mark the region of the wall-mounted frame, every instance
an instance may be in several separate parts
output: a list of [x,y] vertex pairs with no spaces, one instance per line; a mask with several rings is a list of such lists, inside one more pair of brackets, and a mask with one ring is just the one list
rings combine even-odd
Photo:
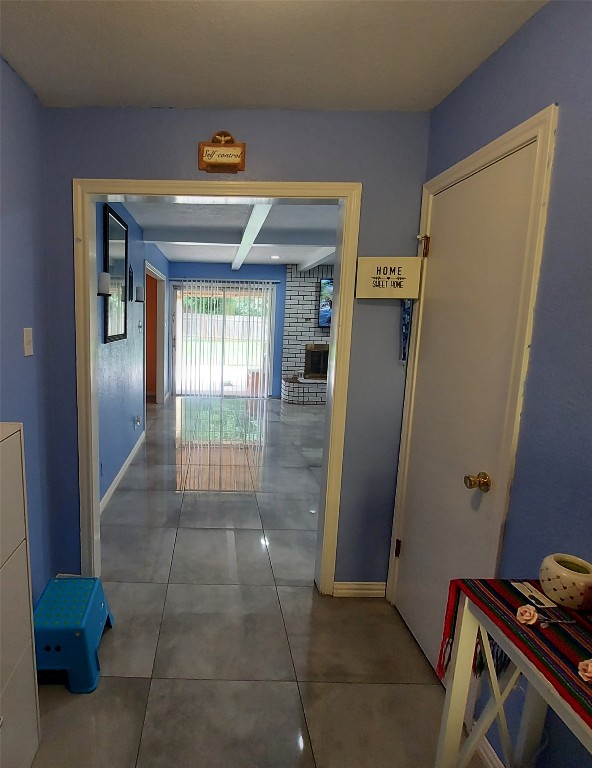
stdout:
[[110,273],[111,295],[105,297],[104,328],[104,339],[105,343],[121,340],[127,338],[128,260],[128,227],[126,223],[109,205],[105,204],[103,214],[103,239],[104,271]]

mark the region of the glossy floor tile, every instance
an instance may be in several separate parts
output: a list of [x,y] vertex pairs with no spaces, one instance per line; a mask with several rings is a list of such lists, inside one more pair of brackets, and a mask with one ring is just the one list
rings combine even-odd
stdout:
[[179,523],[180,527],[207,528],[256,529],[261,530],[262,526],[257,496],[253,493],[186,492],[183,497],[183,501]]
[[256,400],[187,397],[169,399],[164,406],[148,405],[146,438],[106,508],[101,521],[102,577],[116,624],[103,635],[99,652],[102,674],[96,693],[72,696],[63,686],[41,686],[42,743],[33,768],[351,768],[431,768],[443,699],[443,689],[398,614],[383,600],[321,597],[313,585],[325,408]]
[[254,488],[258,492],[286,492],[310,494],[319,493],[320,487],[317,480],[308,467],[269,466],[265,465],[253,467],[252,471]]
[[[316,762],[316,768],[358,768],[367,764],[370,755],[372,768],[434,768],[440,721],[444,699],[444,689],[439,685],[409,685],[310,683],[301,683],[299,686]],[[476,757],[469,762],[468,768],[483,768],[482,762]]]
[[174,491],[142,490],[116,490],[101,516],[101,524],[106,525],[120,525],[176,528],[179,524],[183,494]]
[[[353,685],[329,683],[301,683],[300,688],[316,762],[316,768],[359,768],[368,764],[374,768],[433,768],[444,693],[440,686],[379,685]],[[367,759],[371,755],[371,764]]]
[[170,677],[236,680],[294,680],[294,671],[275,587],[269,586],[213,586],[169,584],[158,645],[154,673],[154,677]]
[[134,582],[151,582],[164,583],[168,582],[175,540],[177,532],[177,528],[154,528],[135,526],[101,525],[102,562],[102,578],[107,581]]
[[130,465],[118,486],[118,490],[150,490],[183,491],[185,487],[185,480],[187,473],[187,464],[179,463],[175,465],[141,464]]
[[170,680],[155,679],[152,683],[137,768],[188,767],[199,768],[314,768],[315,764],[311,750],[298,690],[296,683],[278,682],[257,682]]
[[316,546],[316,531],[298,530],[266,530],[265,535],[276,585],[307,586],[313,587],[314,579],[315,558]]
[[248,461],[252,466],[283,467],[307,467],[311,465],[301,450],[295,447],[294,444],[282,444],[271,446],[260,446],[252,448],[248,452]]
[[122,768],[135,768],[147,703],[150,681],[146,679],[105,678],[101,679],[99,687],[91,694],[77,695],[69,693],[64,686],[54,685],[40,686],[40,705],[42,732],[42,740],[32,768]]
[[106,630],[101,641],[99,654],[101,675],[127,677],[151,677],[152,673],[167,588],[166,584],[132,583],[108,582],[103,581],[103,585],[110,609],[115,618],[115,626]]
[[263,526],[267,530],[277,530],[288,529],[316,531],[317,527],[319,500],[319,494],[277,493],[258,492],[256,496],[259,512]]
[[274,581],[265,539],[261,531],[222,529],[201,529],[179,528],[177,534],[170,577],[170,583],[273,585]]
[[379,599],[337,598],[319,595],[314,587],[277,587],[298,679],[308,681],[383,683],[410,683],[439,685],[436,676],[397,612],[384,601]]
[[242,465],[217,465],[190,464],[185,477],[184,489],[188,492],[196,491],[221,492],[254,493],[254,488],[252,475],[248,464]]

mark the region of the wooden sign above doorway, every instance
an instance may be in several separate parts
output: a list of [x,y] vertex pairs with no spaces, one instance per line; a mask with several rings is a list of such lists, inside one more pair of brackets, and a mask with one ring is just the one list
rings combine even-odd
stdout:
[[245,170],[246,143],[238,143],[228,131],[218,131],[209,142],[200,142],[198,152],[198,169],[211,173],[237,173]]

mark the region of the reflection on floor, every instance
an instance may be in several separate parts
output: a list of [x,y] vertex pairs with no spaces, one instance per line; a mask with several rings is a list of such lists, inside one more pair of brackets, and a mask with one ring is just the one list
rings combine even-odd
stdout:
[[324,426],[322,407],[286,405],[272,400],[173,398],[164,406],[149,406],[146,441],[102,516],[103,582],[117,623],[103,638],[100,650],[102,676],[98,690],[90,695],[71,695],[61,686],[40,687],[43,739],[33,768],[327,768],[427,768],[432,765],[444,693],[397,613],[382,600],[320,597],[313,586],[316,521]]

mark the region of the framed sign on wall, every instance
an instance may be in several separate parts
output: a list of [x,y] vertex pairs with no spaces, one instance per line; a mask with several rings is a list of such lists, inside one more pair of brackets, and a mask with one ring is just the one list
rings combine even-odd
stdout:
[[419,289],[422,259],[415,257],[360,257],[357,263],[356,298],[385,299],[393,298],[402,299],[416,299],[419,294]]

